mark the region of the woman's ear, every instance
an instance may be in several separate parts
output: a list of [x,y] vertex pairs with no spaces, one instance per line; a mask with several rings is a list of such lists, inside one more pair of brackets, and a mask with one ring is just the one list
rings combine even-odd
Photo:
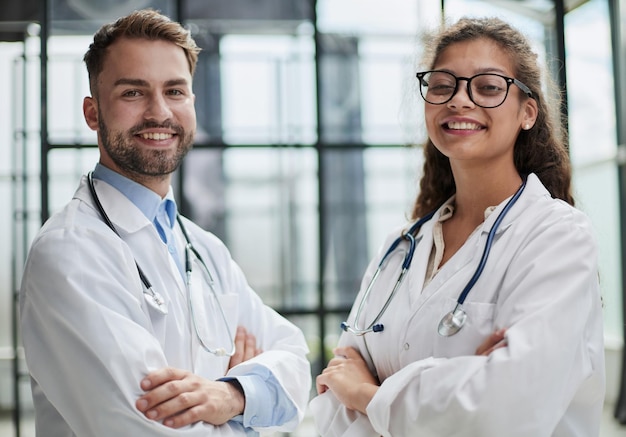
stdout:
[[98,106],[96,100],[92,97],[85,97],[83,101],[83,112],[85,120],[87,124],[92,130],[97,131],[99,126],[98,119],[99,116],[98,111]]
[[538,113],[538,106],[536,100],[532,98],[528,98],[524,103],[524,112],[522,120],[522,126],[521,126],[523,130],[527,130],[531,129],[534,125],[536,121]]

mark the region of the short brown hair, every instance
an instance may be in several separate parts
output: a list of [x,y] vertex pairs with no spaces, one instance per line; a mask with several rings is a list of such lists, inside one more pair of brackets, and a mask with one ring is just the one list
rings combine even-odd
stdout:
[[86,65],[89,77],[90,89],[94,96],[96,92],[96,82],[98,75],[102,72],[108,47],[121,38],[141,38],[151,40],[164,40],[174,43],[183,49],[188,62],[191,74],[193,77],[200,49],[191,36],[190,32],[181,25],[155,10],[149,9],[145,9],[136,11],[111,23],[103,25],[94,35],[94,39],[83,59]]

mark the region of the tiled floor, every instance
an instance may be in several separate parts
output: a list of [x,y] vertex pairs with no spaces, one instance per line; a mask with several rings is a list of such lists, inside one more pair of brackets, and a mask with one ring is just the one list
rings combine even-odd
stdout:
[[[601,432],[599,437],[626,437],[626,426],[622,426],[617,423],[613,417],[613,407],[605,409]],[[16,437],[17,435],[14,428],[11,415],[9,414],[2,414],[0,417],[0,437]],[[315,437],[317,436],[312,427],[309,419],[304,421],[297,433],[290,434],[295,437]],[[20,431],[20,437],[35,437],[34,428],[32,421],[29,417],[24,417]],[[285,436],[283,434],[276,434],[271,437]]]

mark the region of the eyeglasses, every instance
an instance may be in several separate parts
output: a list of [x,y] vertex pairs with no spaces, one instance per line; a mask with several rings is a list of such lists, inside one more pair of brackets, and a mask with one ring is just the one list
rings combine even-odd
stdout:
[[493,73],[482,73],[469,77],[458,77],[447,71],[433,70],[435,71],[418,72],[416,75],[420,83],[420,93],[424,100],[430,104],[439,105],[449,102],[457,92],[459,87],[459,80],[467,81],[467,93],[471,101],[478,106],[485,108],[494,108],[503,104],[507,97],[510,86],[514,84],[524,92],[529,98],[534,98],[532,91],[523,83],[516,79]]

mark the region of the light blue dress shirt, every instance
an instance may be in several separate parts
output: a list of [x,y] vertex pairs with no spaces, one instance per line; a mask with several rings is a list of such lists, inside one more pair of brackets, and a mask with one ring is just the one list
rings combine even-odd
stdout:
[[[297,410],[274,376],[265,367],[254,368],[254,373],[234,378],[228,377],[220,379],[226,381],[236,379],[243,389],[246,398],[244,414],[231,419],[244,425],[248,436],[260,435],[249,427],[264,427],[277,426],[285,422],[297,414]],[[101,164],[97,164],[92,176],[111,185],[126,196],[155,226],[163,242],[167,245],[169,253],[173,256],[184,278],[184,268],[176,246],[173,230],[176,220],[177,208],[171,189],[163,199],[155,192],[109,169]]]

